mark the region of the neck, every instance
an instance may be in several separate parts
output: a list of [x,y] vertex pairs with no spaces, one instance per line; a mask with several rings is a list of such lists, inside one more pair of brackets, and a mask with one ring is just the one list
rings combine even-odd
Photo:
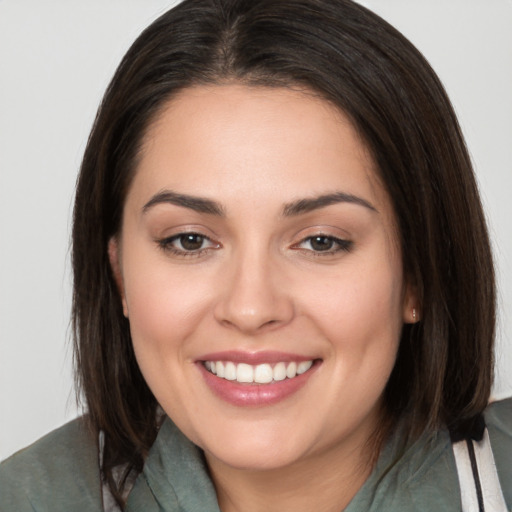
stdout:
[[285,467],[260,470],[232,468],[210,454],[205,454],[217,493],[219,505],[222,512],[279,512],[292,510],[296,512],[338,512],[346,507],[366,480],[372,470],[382,443],[370,443],[367,436],[358,443],[351,443],[327,449],[322,453],[307,457]]

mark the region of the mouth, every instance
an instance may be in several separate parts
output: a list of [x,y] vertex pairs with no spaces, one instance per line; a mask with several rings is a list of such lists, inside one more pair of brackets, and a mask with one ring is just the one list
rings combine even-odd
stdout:
[[207,355],[196,361],[197,366],[201,371],[205,384],[216,396],[232,405],[239,407],[261,407],[273,405],[283,401],[294,395],[309,382],[322,364],[322,360],[318,359],[273,352],[262,352],[254,354],[242,353],[235,351]]
[[254,365],[243,363],[239,363],[232,361],[219,361],[208,360],[203,362],[205,369],[212,374],[220,378],[230,381],[234,381],[245,384],[269,384],[295,378],[307,372],[313,366],[314,360],[310,359],[305,361],[289,361],[291,362],[280,361],[276,363],[265,363]]

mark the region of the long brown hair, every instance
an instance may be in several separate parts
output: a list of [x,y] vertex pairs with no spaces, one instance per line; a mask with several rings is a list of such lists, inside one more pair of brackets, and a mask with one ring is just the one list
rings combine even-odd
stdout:
[[461,429],[486,407],[493,375],[493,345],[495,322],[495,289],[492,259],[485,221],[468,153],[455,115],[441,83],[420,53],[396,30],[366,8],[347,0],[186,0],[157,19],[137,39],[120,64],[100,106],[84,156],[77,187],[74,214],[72,259],[74,275],[73,319],[77,384],[85,399],[93,431],[104,430],[106,441],[104,468],[107,481],[120,501],[120,485],[113,480],[112,468],[119,464],[139,471],[157,432],[156,401],[139,370],[132,347],[129,324],[124,316],[107,255],[108,240],[119,232],[124,201],[137,166],[138,152],[146,130],[165,103],[181,89],[194,85],[231,81],[267,87],[299,85],[313,91],[343,111],[351,119],[373,157],[396,212],[405,276],[416,288],[421,305],[421,322],[404,326],[397,361],[384,394],[387,418],[403,418],[411,437],[442,424]]

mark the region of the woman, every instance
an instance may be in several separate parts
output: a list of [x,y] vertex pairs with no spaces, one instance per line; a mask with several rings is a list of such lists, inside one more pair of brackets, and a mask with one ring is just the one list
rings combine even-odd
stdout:
[[[77,188],[73,226],[74,318],[77,378],[88,405],[88,414],[4,463],[0,475],[2,505],[8,510],[223,510],[459,510],[475,500],[480,506],[511,507],[511,400],[487,407],[492,379],[495,297],[492,261],[485,222],[468,156],[454,113],[439,81],[419,53],[389,25],[359,5],[343,0],[238,1],[188,0],[162,16],[141,35],[124,58],[104,98],[86,149]],[[492,458],[489,463],[466,477],[464,460],[475,452]]]

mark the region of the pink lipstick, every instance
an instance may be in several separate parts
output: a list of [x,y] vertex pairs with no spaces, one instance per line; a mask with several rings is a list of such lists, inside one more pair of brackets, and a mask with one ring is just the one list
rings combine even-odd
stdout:
[[286,353],[269,351],[252,353],[233,351],[227,351],[208,354],[200,358],[196,363],[207,385],[213,393],[223,400],[236,406],[261,406],[272,405],[286,399],[301,389],[314,374],[320,365],[322,360],[316,358]]

